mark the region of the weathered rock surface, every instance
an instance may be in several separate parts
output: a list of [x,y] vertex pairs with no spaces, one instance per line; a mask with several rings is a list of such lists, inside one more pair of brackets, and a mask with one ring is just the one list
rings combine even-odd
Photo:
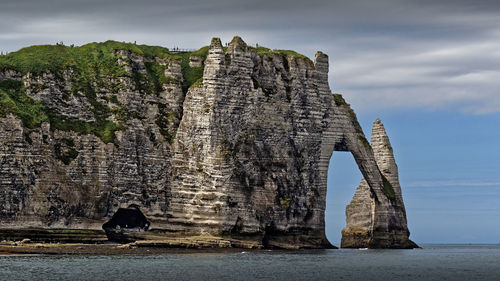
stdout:
[[[377,164],[383,176],[383,187],[388,195],[388,201],[377,200],[375,195],[371,190],[369,185],[364,178],[358,187],[352,200],[346,209],[346,226],[342,232],[342,236],[341,247],[352,247],[357,248],[361,247],[382,248],[412,248],[419,247],[409,239],[409,233],[407,225],[406,213],[403,201],[401,189],[399,182],[398,169],[395,161],[392,147],[383,125],[378,118],[373,124],[371,140],[371,144]],[[391,223],[388,218],[395,219],[400,223],[396,225]]]
[[203,65],[203,57],[199,56],[195,56],[193,55],[188,59],[190,59],[189,64],[190,67],[202,67]]
[[[331,247],[325,235],[325,212],[328,164],[333,151],[351,151],[366,181],[365,187],[358,189],[355,196],[362,208],[348,209],[348,225],[343,235],[352,242],[343,245],[366,247],[402,247],[409,235],[396,169],[375,157],[383,150],[377,145],[372,148],[366,140],[353,111],[340,95],[332,95],[328,82],[328,56],[318,51],[314,62],[297,54],[268,51],[249,47],[237,36],[225,51],[219,39],[213,39],[206,58],[188,60],[195,67],[202,63],[204,70],[202,79],[185,90],[185,78],[181,59],[170,57],[147,57],[130,50],[113,50],[117,65],[124,71],[110,77],[100,74],[105,83],[92,83],[92,96],[68,92],[74,80],[73,69],[64,70],[65,75],[21,73],[9,69],[0,73],[0,82],[10,79],[21,80],[26,87],[26,94],[61,115],[88,122],[96,118],[96,107],[118,108],[105,117],[108,122],[120,122],[110,143],[102,134],[68,130],[54,126],[53,119],[29,129],[15,114],[5,114],[0,121],[0,229],[81,229],[98,230],[121,208],[136,205],[158,233],[142,239],[168,240],[172,237],[226,237],[223,245],[248,245],[252,247],[313,248]],[[153,79],[155,92],[147,92],[141,78],[151,79],[152,67],[165,67],[161,79]],[[384,175],[394,188],[395,199],[384,188]]]

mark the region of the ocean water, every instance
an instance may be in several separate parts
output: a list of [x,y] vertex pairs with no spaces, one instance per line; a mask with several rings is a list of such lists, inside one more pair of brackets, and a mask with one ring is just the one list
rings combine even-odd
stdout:
[[329,250],[274,251],[219,253],[184,253],[153,255],[89,256],[62,256],[34,255],[30,256],[10,255],[0,256],[0,280],[7,280],[285,280],[289,281],[294,280],[500,280],[500,245],[423,245],[423,249],[405,250],[369,250],[351,249]]

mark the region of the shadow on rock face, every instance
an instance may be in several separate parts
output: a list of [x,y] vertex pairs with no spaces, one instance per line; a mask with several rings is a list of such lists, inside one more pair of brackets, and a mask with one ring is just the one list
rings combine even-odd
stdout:
[[141,211],[137,205],[131,205],[127,208],[119,208],[113,216],[108,222],[104,223],[102,227],[106,233],[108,240],[121,243],[126,243],[133,242],[137,239],[134,238],[134,233],[143,232],[149,230],[150,223]]

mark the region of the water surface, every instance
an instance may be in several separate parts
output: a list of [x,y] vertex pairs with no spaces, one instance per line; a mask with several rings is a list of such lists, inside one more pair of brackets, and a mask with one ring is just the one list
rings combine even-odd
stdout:
[[500,245],[424,245],[424,249],[404,250],[368,250],[350,249],[328,250],[274,251],[223,253],[182,253],[154,255],[86,256],[7,255],[0,256],[0,280],[7,280],[288,280],[443,280],[500,280]]

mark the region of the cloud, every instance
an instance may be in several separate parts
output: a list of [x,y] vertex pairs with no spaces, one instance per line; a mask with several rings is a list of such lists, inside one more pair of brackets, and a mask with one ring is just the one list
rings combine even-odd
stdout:
[[234,35],[241,35],[248,43],[264,45],[273,48],[293,49],[312,57],[318,49],[329,54],[331,62],[330,84],[333,91],[343,93],[353,107],[367,111],[420,108],[425,110],[448,109],[477,114],[500,113],[500,83],[498,77],[500,66],[500,2],[487,0],[472,1],[458,0],[430,1],[393,0],[361,1],[282,0],[274,1],[221,0],[213,1],[187,0],[170,1],[152,0],[135,1],[131,0],[114,1],[106,0],[69,1],[59,0],[20,0],[3,3],[0,12],[0,50],[13,51],[28,45],[53,43],[63,41],[68,44],[78,44],[111,39],[172,47],[176,46],[194,48],[208,45],[211,37],[216,36],[227,42]]
[[480,37],[473,40],[461,37],[442,39],[410,39],[404,40],[398,37],[388,39],[389,42],[400,42],[395,47],[375,45],[371,51],[350,50],[353,55],[339,55],[340,59],[333,61],[331,68],[332,89],[344,93],[346,97],[355,107],[365,110],[377,110],[395,108],[418,108],[435,109],[450,108],[469,113],[480,114],[500,112],[500,79],[500,38],[490,31],[474,35]]

